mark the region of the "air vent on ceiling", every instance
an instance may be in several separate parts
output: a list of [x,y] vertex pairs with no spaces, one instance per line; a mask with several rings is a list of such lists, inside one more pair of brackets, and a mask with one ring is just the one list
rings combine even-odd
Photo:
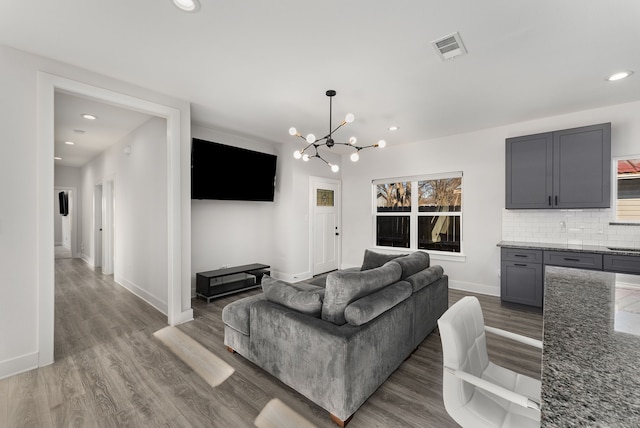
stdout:
[[467,52],[461,39],[459,33],[456,32],[451,34],[431,42],[431,43],[438,53],[443,60],[447,60],[467,53]]

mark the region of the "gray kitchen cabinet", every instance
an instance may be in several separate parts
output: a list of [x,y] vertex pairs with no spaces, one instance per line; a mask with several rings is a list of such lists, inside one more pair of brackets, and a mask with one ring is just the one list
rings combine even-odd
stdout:
[[611,123],[594,125],[558,131],[511,138],[506,139],[506,196],[505,205],[507,209],[602,208],[610,207],[611,167]]
[[543,299],[543,271],[542,256],[543,252],[540,250],[530,250],[507,248],[501,248],[501,300],[507,302],[515,303],[539,307],[542,307]]

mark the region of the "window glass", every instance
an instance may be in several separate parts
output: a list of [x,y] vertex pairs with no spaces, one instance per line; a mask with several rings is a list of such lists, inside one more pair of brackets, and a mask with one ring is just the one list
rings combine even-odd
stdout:
[[461,212],[462,177],[455,177],[452,178],[418,181],[419,201],[419,212]]
[[376,220],[376,245],[379,246],[395,247],[410,248],[410,216],[378,216]]
[[636,158],[622,159],[617,161],[617,180],[616,219],[622,221],[640,221],[640,157]]
[[[457,253],[462,252],[462,172],[444,174],[407,177],[403,179],[374,180],[373,187],[375,198],[374,210],[375,224],[375,237],[376,247],[397,247]],[[412,199],[412,189],[417,189],[416,197]]]
[[376,185],[376,196],[377,212],[411,212],[411,182],[398,182],[396,183],[384,183]]
[[460,252],[461,245],[460,238],[460,225],[461,220],[460,216],[420,216],[418,219],[418,249],[453,252]]
[[332,190],[321,189],[317,189],[317,206],[322,206],[333,207],[334,205],[334,191]]

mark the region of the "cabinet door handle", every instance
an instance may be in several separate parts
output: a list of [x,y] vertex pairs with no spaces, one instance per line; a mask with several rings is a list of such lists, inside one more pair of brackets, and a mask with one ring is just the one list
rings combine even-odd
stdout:
[[555,205],[558,205],[558,197],[556,194],[555,199]]
[[514,254],[515,257],[522,257],[526,258],[527,256],[528,255],[520,254]]
[[569,261],[580,262],[580,259],[570,258],[564,258],[565,261]]
[[548,205],[551,206],[552,206],[551,199],[551,195],[549,195],[548,198]]
[[526,264],[518,263],[514,263],[515,266],[525,267],[529,265]]

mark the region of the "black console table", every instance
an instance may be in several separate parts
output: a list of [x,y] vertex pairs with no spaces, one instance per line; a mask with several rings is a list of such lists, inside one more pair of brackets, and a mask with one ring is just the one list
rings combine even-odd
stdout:
[[258,287],[260,286],[263,275],[270,273],[269,269],[269,265],[255,263],[246,265],[232,267],[203,272],[196,273],[196,296],[206,299],[208,304],[211,299],[222,296]]

